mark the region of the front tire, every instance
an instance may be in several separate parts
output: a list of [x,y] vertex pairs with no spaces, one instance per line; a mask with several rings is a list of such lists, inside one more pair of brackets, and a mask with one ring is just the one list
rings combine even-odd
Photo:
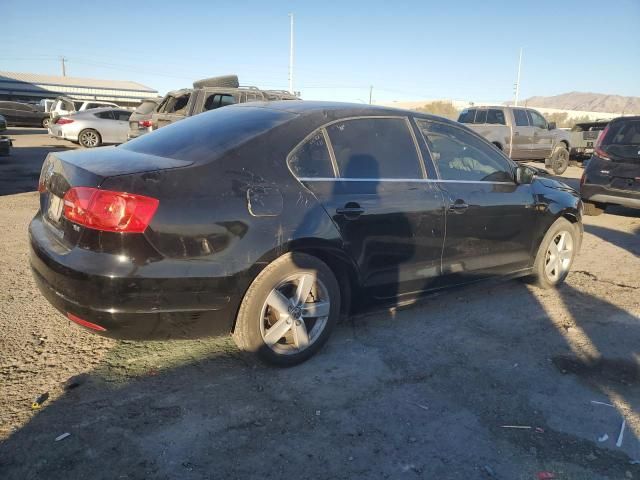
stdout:
[[557,146],[553,153],[551,157],[551,167],[553,171],[556,175],[560,175],[564,173],[569,166],[570,158],[569,152],[565,146],[562,144]]
[[83,147],[88,148],[92,148],[99,147],[102,142],[100,134],[96,130],[90,129],[86,129],[81,131],[78,137],[78,141]]
[[573,224],[564,218],[558,218],[551,226],[545,235],[539,247],[534,264],[534,269],[533,273],[536,284],[540,287],[546,289],[555,287],[561,283],[566,279],[578,250],[580,243],[576,228]]
[[306,360],[316,353],[328,339],[340,315],[340,289],[335,276],[329,267],[316,257],[302,253],[292,252],[281,256],[266,267],[255,279],[246,293],[240,307],[233,335],[234,341],[241,350],[254,353],[266,362],[282,366],[293,366]]

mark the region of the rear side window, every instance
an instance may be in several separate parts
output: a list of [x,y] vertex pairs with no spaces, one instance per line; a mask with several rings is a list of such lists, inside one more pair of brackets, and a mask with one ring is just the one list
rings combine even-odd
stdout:
[[204,109],[206,111],[215,109],[236,103],[235,99],[233,95],[227,94],[212,94],[205,100]]
[[502,110],[496,109],[490,109],[488,110],[487,119],[487,123],[490,124],[495,124],[506,125],[504,113]]
[[478,110],[474,121],[475,124],[485,124],[487,119],[487,110]]
[[343,178],[399,178],[416,179],[423,178],[415,143],[411,135],[407,121],[403,118],[365,118],[340,121],[329,126],[327,130],[335,156],[339,175]]
[[464,110],[463,110],[459,117],[458,122],[463,123],[473,123],[475,118],[476,110],[474,109],[466,109]]
[[114,115],[112,111],[105,111],[103,112],[99,112],[95,114],[94,115],[99,118],[103,119],[114,120]]
[[525,110],[521,109],[514,109],[513,111],[515,123],[516,126],[529,126],[529,122],[527,114]]
[[495,148],[468,132],[454,126],[433,122],[418,120],[418,125],[426,141],[433,160],[443,180],[462,181],[480,181],[509,182],[513,181],[511,165]]
[[288,160],[289,166],[293,174],[300,178],[334,178],[334,173],[328,148],[326,144],[324,135],[322,130],[316,132],[306,141],[295,149],[290,155]]
[[147,154],[193,162],[199,164],[207,163],[216,159],[226,152],[296,117],[288,112],[261,108],[241,107],[231,107],[219,109],[193,116],[159,129],[130,141],[119,147],[124,149]]

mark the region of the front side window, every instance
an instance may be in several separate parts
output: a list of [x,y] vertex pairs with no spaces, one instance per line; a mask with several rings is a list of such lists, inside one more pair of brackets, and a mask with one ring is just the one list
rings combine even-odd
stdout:
[[363,118],[339,121],[330,125],[326,128],[335,156],[339,175],[343,178],[387,178],[418,179],[423,178],[415,143],[411,135],[407,121],[403,118]]
[[489,109],[487,115],[487,124],[493,124],[506,125],[504,113],[502,110],[496,109]]
[[288,161],[290,169],[295,176],[299,178],[330,178],[334,177],[334,173],[329,152],[322,129],[312,135],[311,137],[293,151],[289,157]]
[[463,123],[473,123],[476,114],[476,110],[474,109],[466,109],[461,112],[461,113],[459,117],[458,122]]
[[545,119],[537,112],[529,109],[528,113],[530,114],[532,126],[537,127],[543,129],[547,129],[547,123]]
[[474,121],[475,124],[485,124],[487,120],[487,110],[478,110]]
[[472,134],[454,126],[440,123],[418,120],[418,125],[425,138],[433,160],[436,165],[443,180],[464,181],[482,181],[509,182],[513,181],[511,165],[497,150]]
[[514,109],[513,111],[515,123],[516,126],[529,126],[529,119],[528,119],[526,111],[522,109]]

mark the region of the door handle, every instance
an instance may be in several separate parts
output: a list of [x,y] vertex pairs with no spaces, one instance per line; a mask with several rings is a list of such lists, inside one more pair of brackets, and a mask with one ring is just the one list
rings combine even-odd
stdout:
[[519,132],[514,132],[514,136],[519,136],[520,135]]
[[455,213],[461,213],[465,212],[469,205],[462,200],[463,199],[459,199],[449,205],[449,210]]
[[344,207],[335,209],[338,215],[343,215],[347,220],[356,219],[366,211],[356,202],[348,202]]

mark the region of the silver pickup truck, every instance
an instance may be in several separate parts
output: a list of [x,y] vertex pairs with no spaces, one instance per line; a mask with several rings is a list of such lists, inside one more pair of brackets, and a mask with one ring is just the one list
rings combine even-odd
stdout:
[[462,111],[458,120],[484,137],[514,160],[521,161],[544,160],[546,166],[551,168],[558,176],[568,168],[571,143],[569,132],[557,129],[555,123],[548,123],[540,113],[531,108],[496,106],[469,107]]

